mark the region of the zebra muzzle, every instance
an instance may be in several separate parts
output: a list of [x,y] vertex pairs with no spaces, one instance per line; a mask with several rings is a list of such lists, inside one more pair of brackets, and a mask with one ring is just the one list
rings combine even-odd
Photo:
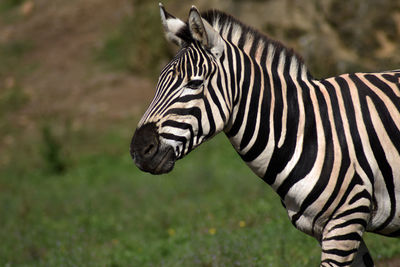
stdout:
[[136,130],[131,142],[130,151],[132,157],[137,167],[143,171],[152,173],[153,174],[161,174],[166,173],[172,170],[175,162],[176,158],[173,147],[167,145],[160,142],[159,136],[156,125],[153,123],[148,123],[150,124],[145,124]]

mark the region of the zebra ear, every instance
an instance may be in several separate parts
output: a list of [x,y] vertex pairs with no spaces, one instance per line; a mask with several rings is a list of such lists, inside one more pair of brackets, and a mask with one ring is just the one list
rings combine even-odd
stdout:
[[191,33],[193,38],[201,43],[205,48],[209,49],[214,56],[218,58],[221,56],[224,48],[222,38],[218,32],[204,19],[202,19],[200,14],[196,7],[192,5],[189,15],[188,23],[189,25],[189,29]]
[[183,46],[184,41],[177,35],[184,27],[187,27],[185,23],[181,20],[168,13],[165,9],[161,3],[159,3],[161,20],[164,30],[165,35],[167,40],[179,46]]

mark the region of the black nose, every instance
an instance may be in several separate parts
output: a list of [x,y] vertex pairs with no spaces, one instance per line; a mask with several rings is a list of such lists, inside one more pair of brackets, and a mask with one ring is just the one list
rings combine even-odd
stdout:
[[139,162],[149,160],[157,153],[159,146],[159,138],[155,124],[151,123],[150,124],[146,124],[136,130],[131,143],[130,151],[131,155],[135,162]]
[[154,123],[148,123],[140,127],[136,130],[131,142],[130,151],[132,157],[135,163],[141,170],[155,174],[159,174],[166,173],[172,170],[175,162],[176,158],[173,147],[164,143],[160,142],[160,137],[158,133],[158,129]]

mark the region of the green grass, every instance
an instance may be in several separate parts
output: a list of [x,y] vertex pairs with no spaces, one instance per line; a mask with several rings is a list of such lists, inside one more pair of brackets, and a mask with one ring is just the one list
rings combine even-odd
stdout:
[[[62,175],[46,171],[46,164],[37,159],[32,161],[21,151],[17,151],[23,164],[11,164],[0,169],[0,238],[1,242],[0,266],[275,266],[318,266],[320,249],[315,240],[298,231],[290,224],[285,211],[275,193],[249,170],[239,158],[223,135],[200,147],[186,158],[178,162],[172,173],[161,176],[154,176],[141,172],[133,165],[128,150],[131,132],[114,130],[100,135],[80,135],[76,139],[70,138],[61,143],[68,152],[68,165]],[[367,241],[375,258],[387,258],[400,254],[400,245],[398,240],[369,235]]]
[[11,9],[15,8],[19,6],[26,1],[24,0],[2,0],[0,3],[0,13],[3,12],[9,11]]

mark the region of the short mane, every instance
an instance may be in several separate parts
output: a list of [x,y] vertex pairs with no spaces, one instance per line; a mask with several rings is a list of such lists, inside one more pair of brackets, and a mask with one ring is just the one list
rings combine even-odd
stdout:
[[[292,49],[288,48],[280,42],[270,38],[252,27],[243,23],[233,16],[218,10],[212,9],[207,11],[202,12],[201,16],[212,25],[214,29],[218,31],[224,39],[233,43],[242,49],[250,39],[256,43],[263,41],[267,45],[272,44],[275,50],[275,55],[279,55],[281,52],[285,52],[285,55],[289,57],[293,57],[297,60],[298,64],[303,65],[306,69],[303,58]],[[195,41],[191,35],[188,25],[187,27],[183,27],[177,35],[187,43],[189,44]],[[310,77],[311,75],[307,69],[307,73]]]
[[[304,64],[303,58],[299,55],[292,49],[288,48],[280,42],[272,39],[267,36],[254,28],[243,23],[236,18],[224,12],[217,10],[214,9],[203,12],[201,15],[207,21],[227,40],[232,41],[231,36],[233,29],[240,29],[241,35],[246,34],[249,39],[249,35],[256,41],[263,40],[267,44],[271,44],[275,47],[277,55],[280,51],[285,51],[287,56],[295,56],[300,64]],[[244,44],[243,40],[235,44],[242,48]]]

